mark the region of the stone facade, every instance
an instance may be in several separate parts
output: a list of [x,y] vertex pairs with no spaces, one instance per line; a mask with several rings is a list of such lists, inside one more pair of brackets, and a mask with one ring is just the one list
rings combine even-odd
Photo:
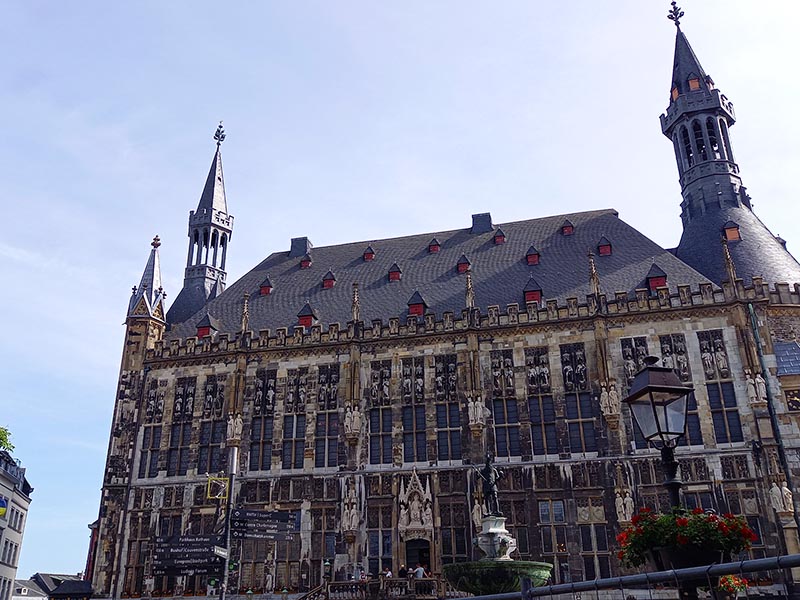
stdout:
[[[231,582],[233,587],[307,589],[320,583],[325,559],[331,562],[336,577],[423,561],[437,573],[443,563],[477,557],[473,544],[479,493],[473,467],[490,451],[505,469],[501,502],[521,558],[555,561],[557,581],[618,574],[614,537],[636,507],[666,507],[657,454],[636,441],[629,411],[618,402],[627,392],[629,371],[647,354],[658,355],[695,389],[696,404],[689,406],[688,447],[678,448],[686,504],[745,514],[760,536],[752,556],[794,543],[783,538],[785,516],[771,511],[767,488],[786,476],[777,444],[780,435],[791,477],[800,474],[798,415],[787,411],[770,352],[770,314],[800,314],[800,298],[739,281],[736,287],[685,289],[628,299],[589,298],[560,305],[467,309],[460,315],[327,326],[161,342],[162,325],[157,318],[129,318],[100,523],[101,532],[93,581],[96,590],[106,595],[167,594],[181,588],[204,592],[205,577],[150,577],[149,542],[154,533],[211,532],[218,526],[220,507],[205,498],[206,474],[225,470],[225,427],[228,414],[244,415],[234,502],[247,508],[301,511],[300,543],[234,542],[232,553],[240,562]],[[754,309],[779,431],[774,430],[765,401],[749,398],[745,372],[761,372],[748,306]]]

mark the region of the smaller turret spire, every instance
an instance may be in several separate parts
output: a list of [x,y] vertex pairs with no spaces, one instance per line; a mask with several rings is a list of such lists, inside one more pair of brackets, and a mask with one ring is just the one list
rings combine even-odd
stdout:
[[667,16],[671,20],[672,20],[677,28],[680,28],[680,20],[684,15],[684,11],[677,5],[676,0],[672,0],[671,4],[672,7]]
[[160,264],[158,249],[161,245],[160,238],[156,234],[151,243],[151,252],[143,272],[139,285],[132,288],[133,292],[129,302],[128,316],[148,316],[164,319],[163,301],[167,297],[162,287]]
[[222,121],[220,121],[214,135],[215,140],[218,148],[225,139],[226,134],[225,134]]

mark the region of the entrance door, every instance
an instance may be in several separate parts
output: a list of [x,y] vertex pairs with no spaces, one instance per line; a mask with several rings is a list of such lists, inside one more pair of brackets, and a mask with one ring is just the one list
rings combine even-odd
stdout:
[[411,571],[416,568],[417,564],[425,566],[430,570],[431,569],[430,560],[430,542],[426,540],[410,540],[406,542],[406,565],[410,572]]

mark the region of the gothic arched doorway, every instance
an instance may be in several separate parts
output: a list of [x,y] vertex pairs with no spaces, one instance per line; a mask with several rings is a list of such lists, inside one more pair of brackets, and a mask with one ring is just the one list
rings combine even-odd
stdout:
[[431,560],[430,541],[422,539],[415,539],[413,540],[408,540],[405,545],[406,551],[406,565],[409,570],[412,570],[419,564],[426,567],[431,570]]

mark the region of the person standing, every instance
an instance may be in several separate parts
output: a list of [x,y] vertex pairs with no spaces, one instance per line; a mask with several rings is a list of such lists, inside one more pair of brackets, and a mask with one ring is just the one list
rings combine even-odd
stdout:
[[421,579],[425,577],[425,570],[420,563],[417,563],[415,568],[414,571],[414,577],[417,579]]
[[405,566],[406,565],[401,564],[401,565],[398,572],[398,576],[401,578],[407,578],[408,572],[408,571]]

